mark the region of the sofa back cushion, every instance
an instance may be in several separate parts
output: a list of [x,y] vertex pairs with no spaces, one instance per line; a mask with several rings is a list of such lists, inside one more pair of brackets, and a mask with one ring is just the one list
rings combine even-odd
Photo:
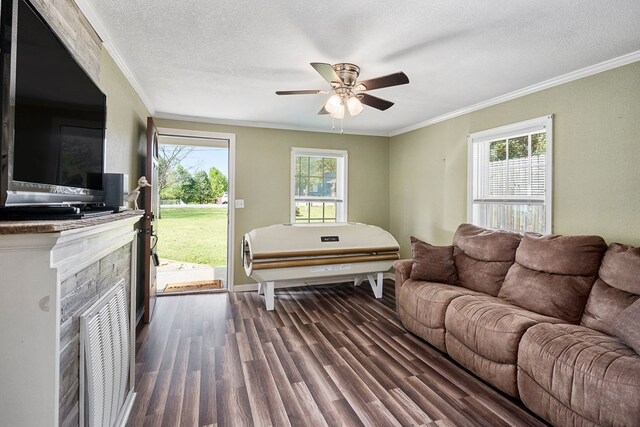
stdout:
[[571,323],[579,323],[591,289],[596,279],[602,257],[607,247],[603,239],[598,236],[574,236],[542,235],[531,233],[526,233],[516,253],[515,263],[509,270],[498,296],[513,304],[541,314],[558,318]]
[[485,293],[493,296],[497,296],[507,273],[514,261],[517,248],[522,237],[520,234],[501,230],[491,230],[469,224],[463,224],[458,227],[453,239],[454,248],[454,259],[460,285],[466,288]]
[[599,277],[610,286],[623,291],[637,295],[640,295],[640,247],[635,247],[616,243],[612,243],[607,250],[603,259],[599,272]]
[[614,321],[613,326],[614,334],[638,354],[640,354],[640,301],[636,301],[622,312]]
[[416,280],[451,284],[455,284],[458,280],[453,258],[453,246],[434,246],[422,241],[411,235],[413,265],[410,274],[411,279]]
[[589,296],[581,321],[581,325],[591,328],[610,335],[615,335],[613,327],[615,321],[622,312],[640,298],[640,248],[616,243],[612,243],[606,251],[599,270],[599,276]]

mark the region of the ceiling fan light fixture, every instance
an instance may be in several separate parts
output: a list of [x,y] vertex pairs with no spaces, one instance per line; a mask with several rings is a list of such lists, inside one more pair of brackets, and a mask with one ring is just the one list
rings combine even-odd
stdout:
[[359,114],[363,111],[364,108],[361,102],[357,97],[352,95],[347,101],[347,106],[349,113],[351,116],[355,116]]
[[344,104],[341,103],[338,108],[336,112],[332,113],[331,112],[331,117],[337,119],[343,119],[345,114],[345,108]]
[[344,112],[344,108],[342,104],[342,100],[340,96],[337,94],[333,94],[327,101],[325,105],[325,108],[331,115],[336,114],[342,105]]
[[358,80],[360,73],[360,69],[357,65],[350,63],[343,63],[333,64],[314,62],[310,64],[330,86],[329,91],[313,89],[309,90],[296,90],[276,91],[276,95],[301,95],[327,93],[331,94],[317,115],[329,115],[334,119],[343,119],[347,111],[350,116],[356,116],[364,110],[365,105],[383,112],[394,105],[394,103],[368,94],[368,91],[402,85],[410,83],[408,77],[402,71],[366,80]]

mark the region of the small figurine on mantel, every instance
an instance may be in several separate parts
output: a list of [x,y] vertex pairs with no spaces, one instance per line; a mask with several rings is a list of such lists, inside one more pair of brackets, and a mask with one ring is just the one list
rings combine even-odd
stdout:
[[143,176],[137,181],[138,185],[134,190],[129,193],[127,197],[127,201],[129,202],[133,201],[134,203],[134,209],[137,210],[139,209],[137,201],[140,193],[141,188],[146,187],[151,187],[151,185],[147,180],[145,176]]

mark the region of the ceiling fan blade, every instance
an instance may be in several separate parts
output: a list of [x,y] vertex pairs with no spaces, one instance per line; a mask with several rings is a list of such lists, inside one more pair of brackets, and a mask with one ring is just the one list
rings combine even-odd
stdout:
[[408,77],[402,72],[398,72],[392,74],[358,82],[356,86],[356,90],[365,91],[400,85],[406,84],[410,83]]
[[325,80],[331,84],[338,84],[338,85],[342,84],[342,80],[338,75],[333,68],[331,64],[323,63],[317,63],[315,62],[310,64]]
[[321,94],[328,93],[328,91],[324,90],[293,90],[291,91],[276,91],[276,95],[295,95],[314,94]]
[[321,115],[325,115],[330,114],[329,111],[326,110],[324,106],[323,106],[319,112],[316,114]]
[[361,94],[357,96],[363,104],[364,104],[382,111],[386,110],[395,104],[394,103],[374,96],[366,94]]

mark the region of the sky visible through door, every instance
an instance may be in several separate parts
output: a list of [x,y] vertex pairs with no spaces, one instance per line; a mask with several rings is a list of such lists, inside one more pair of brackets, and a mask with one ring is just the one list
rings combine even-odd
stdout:
[[216,168],[224,175],[228,178],[228,150],[226,149],[214,147],[191,147],[192,151],[186,156],[182,163],[188,169],[200,169],[208,172],[211,167]]

